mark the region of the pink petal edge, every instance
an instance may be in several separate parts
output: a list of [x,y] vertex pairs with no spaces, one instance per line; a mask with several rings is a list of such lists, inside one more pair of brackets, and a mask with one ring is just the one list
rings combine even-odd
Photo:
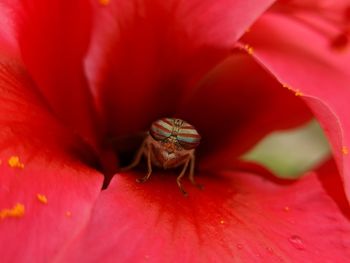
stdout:
[[[245,43],[251,45],[254,49],[253,57],[274,76],[287,88],[304,100],[320,123],[329,139],[335,159],[338,165],[348,199],[350,199],[350,164],[349,160],[350,138],[350,119],[348,119],[350,91],[349,87],[350,83],[350,74],[348,64],[350,60],[349,53],[339,53],[329,48],[329,44],[325,38],[306,28],[296,22],[277,14],[265,14],[252,28],[252,30],[241,40]],[[262,36],[262,32],[266,32],[268,31],[271,37],[267,39]]]

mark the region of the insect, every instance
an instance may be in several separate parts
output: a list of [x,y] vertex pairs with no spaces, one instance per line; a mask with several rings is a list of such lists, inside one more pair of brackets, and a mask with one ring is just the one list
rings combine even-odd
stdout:
[[148,172],[146,176],[137,179],[136,181],[140,183],[146,182],[150,177],[152,173],[152,165],[165,169],[178,167],[183,165],[183,168],[177,178],[177,183],[180,190],[185,196],[187,193],[183,187],[181,181],[189,165],[189,178],[192,184],[201,187],[201,185],[196,183],[194,177],[195,155],[195,148],[200,144],[201,137],[195,128],[190,124],[183,120],[175,118],[162,118],[152,123],[148,134],[135,156],[133,162],[121,170],[128,170],[138,165],[142,157],[145,156],[147,160],[147,164]]

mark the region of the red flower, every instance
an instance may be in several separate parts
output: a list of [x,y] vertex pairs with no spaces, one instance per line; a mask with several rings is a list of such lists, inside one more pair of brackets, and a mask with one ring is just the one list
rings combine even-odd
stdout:
[[[336,0],[338,10],[325,9],[317,2],[280,1],[267,10],[273,1],[198,1],[154,1],[114,0],[89,3],[85,1],[4,1],[0,3],[0,21],[2,25],[0,39],[0,249],[3,262],[138,262],[142,261],[161,262],[316,262],[346,262],[350,255],[350,212],[345,193],[350,194],[348,148],[350,137],[350,123],[347,117],[350,78],[347,53],[337,53],[332,49],[335,37],[343,34],[347,7]],[[165,116],[177,116],[190,122],[198,129],[203,139],[197,151],[198,167],[195,178],[206,186],[203,192],[183,180],[190,197],[182,197],[175,182],[176,172],[157,170],[146,184],[137,184],[134,180],[147,172],[142,167],[129,172],[117,173],[118,165],[128,159],[127,154],[135,150],[132,136],[147,129],[152,121]],[[290,128],[309,120],[313,113],[327,131],[339,173],[332,159],[295,182],[275,178],[260,166],[238,162],[238,157],[271,131]],[[345,18],[329,25],[328,15]],[[101,191],[104,174],[106,183],[114,175],[107,188]],[[311,19],[300,23],[300,17]]]

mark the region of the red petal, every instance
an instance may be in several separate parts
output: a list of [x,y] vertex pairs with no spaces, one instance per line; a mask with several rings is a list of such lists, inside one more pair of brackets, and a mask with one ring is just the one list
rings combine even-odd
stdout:
[[[190,193],[188,198],[183,197],[176,184],[173,174],[156,174],[145,184],[136,184],[135,176],[143,175],[129,173],[116,176],[107,190],[103,192],[95,207],[92,218],[87,227],[75,241],[61,260],[65,262],[83,261],[88,262],[140,262],[148,260],[152,262],[265,262],[266,258],[270,262],[318,262],[322,257],[322,262],[346,262],[350,255],[350,232],[349,210],[342,192],[340,182],[334,169],[329,173],[320,175],[321,181],[314,173],[296,182],[289,182],[242,172],[216,172],[212,174],[200,174],[197,179],[206,186],[203,192],[186,183],[186,188]],[[331,191],[341,193],[336,199],[337,203],[328,194],[329,186]]]
[[26,73],[16,62],[0,60],[0,66],[0,229],[0,253],[2,262],[26,262],[34,260],[36,262],[51,262],[57,254],[79,231],[89,218],[92,206],[99,194],[102,182],[102,176],[87,166],[81,154],[91,157],[91,153],[77,137],[71,134],[55,119],[47,108],[41,97],[36,94],[32,84]]
[[19,44],[24,62],[29,72],[44,96],[56,114],[68,124],[90,140],[95,138],[95,131],[97,126],[94,121],[93,103],[91,94],[85,78],[83,66],[83,60],[89,44],[91,27],[91,8],[87,1],[83,0],[71,1],[67,0],[39,1],[34,1],[26,0],[16,4],[12,4],[16,15],[15,20]]
[[211,163],[217,167],[230,164],[238,156],[246,151],[269,132],[279,129],[284,129],[299,125],[309,119],[311,115],[306,105],[300,99],[281,87],[278,82],[247,54],[240,52],[234,52],[231,56],[207,74],[200,84],[188,97],[179,108],[179,116],[194,124],[203,138],[198,151],[213,154],[208,161],[203,161],[207,167]]
[[1,1],[0,6],[0,26],[1,24],[0,33],[0,53],[10,55],[18,58],[19,54],[18,49],[17,42],[15,38],[14,27],[13,23],[11,10],[9,8],[7,3]]
[[126,133],[137,132],[148,127],[150,123],[159,117],[173,114],[177,103],[183,92],[187,92],[187,88],[193,86],[200,77],[226,55],[236,40],[246,29],[274,0],[267,0],[233,1],[229,0],[209,1],[196,0],[184,1],[112,1],[106,6],[96,6],[96,25],[91,54],[88,62],[90,75],[100,99],[110,130],[115,136]]
[[[322,36],[304,27],[298,23],[281,16],[275,15],[267,15],[261,19],[248,35],[243,40],[250,43],[255,48],[255,57],[279,79],[283,83],[285,83],[302,97],[311,108],[326,132],[333,147],[333,151],[344,181],[346,191],[350,199],[350,162],[348,161],[350,144],[350,120],[348,115],[349,111],[350,86],[350,73],[348,65],[350,58],[349,53],[338,53],[330,49],[327,40]],[[268,31],[270,38],[265,36]]]

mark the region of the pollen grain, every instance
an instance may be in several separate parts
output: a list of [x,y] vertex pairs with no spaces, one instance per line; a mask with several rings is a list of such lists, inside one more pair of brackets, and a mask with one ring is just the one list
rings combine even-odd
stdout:
[[48,202],[47,197],[45,195],[41,194],[37,194],[37,198],[39,201],[40,202],[44,204],[47,204]]
[[348,147],[344,146],[343,145],[342,150],[343,155],[348,155],[349,154],[349,150]]
[[12,168],[18,168],[22,169],[24,168],[24,164],[21,162],[19,157],[17,156],[13,156],[9,158],[8,161],[8,165]]
[[23,217],[23,216],[25,212],[25,208],[23,204],[19,203],[18,203],[12,208],[8,209],[4,209],[0,210],[0,219],[8,218],[9,217],[18,218]]
[[99,3],[104,6],[107,6],[110,2],[110,0],[99,0]]
[[250,55],[253,55],[254,51],[253,47],[249,46],[251,45],[245,44],[244,47],[245,51]]
[[295,96],[303,96],[303,93],[298,89],[296,90],[295,91]]
[[283,83],[282,86],[284,88],[288,89],[289,90],[293,90],[287,83]]
[[68,217],[71,217],[72,214],[71,211],[66,211],[65,215]]

